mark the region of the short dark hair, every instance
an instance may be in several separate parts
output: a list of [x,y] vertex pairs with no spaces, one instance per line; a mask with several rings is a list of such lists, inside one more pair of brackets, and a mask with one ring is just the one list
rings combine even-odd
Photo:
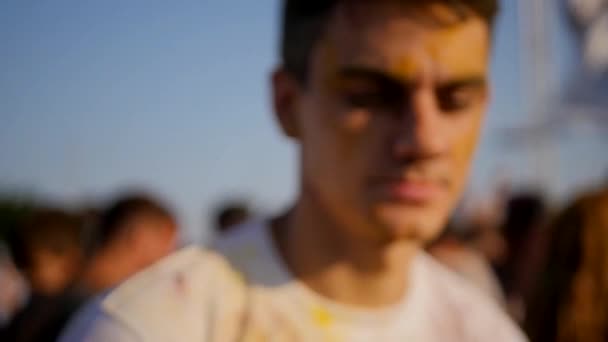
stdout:
[[141,194],[131,194],[123,196],[116,200],[100,213],[97,223],[93,231],[92,241],[90,243],[93,250],[101,248],[105,246],[116,237],[125,231],[128,222],[137,216],[142,215],[149,215],[172,221],[174,221],[174,217],[168,209],[157,200],[147,195]]
[[57,254],[63,254],[71,250],[82,250],[83,246],[82,242],[83,232],[83,221],[79,215],[73,214],[60,209],[50,208],[36,208],[29,214],[9,232],[8,243],[11,255],[16,266],[21,269],[26,269],[32,266],[32,255],[37,250],[47,250]]
[[[281,45],[280,50],[283,67],[301,82],[305,82],[308,71],[309,59],[314,46],[319,40],[333,11],[338,4],[349,0],[284,0],[283,8]],[[444,3],[456,9],[459,13],[463,13],[463,8],[469,10],[483,19],[491,28],[499,9],[498,0],[433,0],[431,1]],[[400,2],[418,5],[421,1],[406,0]]]
[[228,231],[232,227],[241,223],[247,219],[250,215],[250,211],[248,205],[244,202],[229,202],[231,203],[226,203],[217,209],[216,214],[215,221],[215,228],[218,233],[223,233]]
[[508,243],[520,243],[535,229],[539,229],[538,225],[542,224],[547,214],[547,203],[542,193],[531,191],[515,194],[507,200],[505,211],[505,216],[502,231]]

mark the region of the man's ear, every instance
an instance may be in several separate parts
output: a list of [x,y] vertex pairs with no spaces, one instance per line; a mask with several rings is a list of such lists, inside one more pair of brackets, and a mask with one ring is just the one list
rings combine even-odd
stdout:
[[273,105],[276,118],[284,134],[291,138],[297,139],[299,136],[299,131],[297,115],[299,96],[299,84],[292,74],[286,71],[283,67],[279,67],[272,73],[272,87]]

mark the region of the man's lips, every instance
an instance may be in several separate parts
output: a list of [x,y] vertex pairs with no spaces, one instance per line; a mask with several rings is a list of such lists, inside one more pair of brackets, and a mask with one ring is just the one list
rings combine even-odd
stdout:
[[385,179],[378,183],[382,196],[395,201],[422,204],[432,201],[442,194],[444,190],[441,182],[437,181],[404,179]]

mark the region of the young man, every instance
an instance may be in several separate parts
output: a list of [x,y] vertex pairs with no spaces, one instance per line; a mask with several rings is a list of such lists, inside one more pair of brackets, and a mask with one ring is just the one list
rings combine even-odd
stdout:
[[520,341],[526,339],[490,300],[429,258],[423,251],[424,244],[438,235],[462,190],[488,100],[488,62],[490,51],[492,24],[497,8],[496,0],[378,1],[285,1],[281,65],[272,76],[275,113],[284,132],[298,143],[300,159],[300,193],[293,208],[275,220],[248,222],[220,240],[212,253],[190,248],[176,254],[124,284],[91,310],[94,323],[80,338],[90,341],[465,341]]

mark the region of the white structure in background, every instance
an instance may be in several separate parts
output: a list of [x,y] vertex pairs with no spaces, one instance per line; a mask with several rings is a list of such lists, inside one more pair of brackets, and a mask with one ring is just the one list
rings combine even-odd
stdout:
[[[551,16],[556,13],[555,9],[560,3],[554,0],[521,0],[518,2],[521,31],[523,75],[522,85],[528,110],[533,121],[529,127],[533,132],[541,133],[547,127],[565,125],[582,118],[593,120],[595,125],[599,125],[608,130],[608,0],[566,0],[561,7],[567,10],[578,36],[582,64],[578,66],[573,78],[560,90],[551,88],[557,85],[556,80],[550,79],[555,73],[552,47],[549,42],[552,34],[556,31],[552,24]],[[550,95],[554,93],[559,93],[558,100]],[[537,135],[524,132],[524,137]]]
[[582,35],[583,45],[583,53],[585,65],[591,73],[601,74],[608,71],[608,0],[568,0],[568,7]]
[[[509,147],[519,148],[526,153],[535,176],[534,181],[541,185],[550,186],[561,182],[559,172],[560,141],[564,134],[581,139],[594,135],[604,138],[608,137],[608,0],[518,0],[520,31],[522,74],[521,86],[524,109],[528,114],[529,122],[523,127],[514,127],[506,129],[506,142]],[[581,64],[574,66],[571,78],[562,85],[553,77],[558,73],[554,58],[555,52],[551,42],[557,28],[553,26],[556,21],[553,16],[562,13],[557,10],[565,10],[577,35],[579,53]]]
[[518,10],[520,39],[521,69],[521,95],[523,103],[523,110],[527,113],[528,121],[524,127],[517,127],[507,130],[507,136],[508,146],[521,148],[527,154],[528,164],[534,176],[526,181],[548,186],[553,183],[556,158],[553,147],[543,134],[538,134],[538,127],[544,126],[546,122],[551,121],[549,108],[551,101],[551,94],[555,94],[557,81],[553,78],[556,68],[551,51],[550,38],[552,21],[550,7],[554,2],[550,0],[518,0]]
[[588,120],[592,120],[594,125],[598,126],[608,133],[608,0],[567,0],[567,7],[573,20],[575,28],[579,36],[581,53],[583,63],[580,67],[580,71],[570,85],[565,89],[566,101],[570,108],[575,109],[577,114]]

